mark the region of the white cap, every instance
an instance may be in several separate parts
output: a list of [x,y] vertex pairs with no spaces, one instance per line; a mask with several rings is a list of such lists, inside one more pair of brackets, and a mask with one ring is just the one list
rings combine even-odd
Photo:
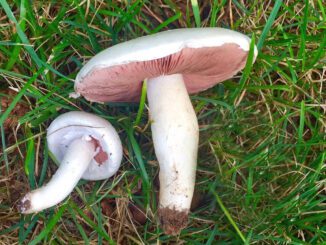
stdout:
[[79,138],[86,137],[90,137],[95,143],[97,148],[97,152],[88,168],[83,175],[82,178],[88,180],[99,180],[108,178],[116,173],[120,166],[123,154],[121,141],[116,131],[110,123],[102,118],[89,113],[77,111],[73,111],[61,115],[52,122],[47,131],[47,140],[49,149],[54,156],[55,156],[59,163],[62,161],[66,150],[72,141]]

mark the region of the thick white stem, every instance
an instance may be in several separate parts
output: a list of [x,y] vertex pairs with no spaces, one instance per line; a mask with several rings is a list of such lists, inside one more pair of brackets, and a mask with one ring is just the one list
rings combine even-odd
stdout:
[[95,145],[91,138],[84,137],[75,140],[69,145],[64,157],[57,171],[46,185],[38,189],[32,191],[24,196],[19,206],[21,213],[29,213],[38,212],[57,204],[69,195],[77,184],[94,156],[95,152]]
[[160,172],[159,176],[160,182],[160,195],[159,199],[161,209],[166,208],[187,214],[190,208],[194,190],[198,146],[199,132],[197,119],[184,83],[182,75],[177,74],[173,75],[163,76],[148,80],[148,89],[147,93],[150,109],[152,134],[155,151],[160,167]]

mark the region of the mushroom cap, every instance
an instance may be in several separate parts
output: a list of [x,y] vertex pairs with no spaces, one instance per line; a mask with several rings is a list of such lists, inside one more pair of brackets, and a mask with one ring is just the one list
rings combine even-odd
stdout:
[[[250,46],[250,38],[238,32],[221,28],[190,28],[188,29],[177,29],[163,32],[138,38],[122,43],[116,45],[104,50],[92,58],[80,71],[77,75],[75,82],[75,89],[77,93],[83,95],[86,99],[97,102],[134,101],[138,101],[141,93],[142,81],[147,78],[152,78],[164,75],[178,74],[182,74],[189,93],[195,93],[210,88],[216,84],[232,77],[245,66]],[[256,58],[257,52],[256,47],[254,53]]]
[[63,160],[67,148],[70,143],[76,139],[86,137],[91,137],[97,149],[94,157],[88,168],[83,174],[82,178],[88,180],[99,180],[108,178],[115,174],[119,168],[122,158],[122,145],[119,136],[113,126],[104,119],[89,113],[78,111],[72,111],[58,116],[51,124],[47,130],[47,141],[50,152],[55,156],[59,163]]

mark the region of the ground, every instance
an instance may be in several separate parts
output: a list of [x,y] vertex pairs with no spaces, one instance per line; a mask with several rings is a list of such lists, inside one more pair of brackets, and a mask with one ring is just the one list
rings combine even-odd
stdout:
[[[235,0],[207,1],[98,1],[13,1],[0,0],[0,89],[1,103],[0,128],[1,138],[0,165],[0,244],[36,244],[41,241],[46,244],[221,244],[320,244],[326,241],[325,224],[325,126],[326,98],[325,93],[326,67],[325,63],[326,27],[325,5],[322,0],[254,1]],[[179,236],[167,236],[162,233],[157,216],[158,166],[153,149],[147,108],[145,103],[95,104],[81,98],[75,99],[68,96],[73,90],[73,80],[83,64],[102,49],[132,38],[170,29],[208,26],[229,28],[246,34],[255,40],[259,53],[256,62],[235,77],[207,91],[192,96],[192,101],[199,120],[200,134],[196,191],[189,223]],[[121,168],[115,176],[105,181],[91,182],[81,181],[78,187],[64,203],[35,215],[19,215],[16,205],[25,192],[45,183],[55,171],[56,166],[47,149],[45,137],[47,125],[59,114],[73,110],[82,110],[94,113],[110,121],[118,131],[124,144],[124,157]]]

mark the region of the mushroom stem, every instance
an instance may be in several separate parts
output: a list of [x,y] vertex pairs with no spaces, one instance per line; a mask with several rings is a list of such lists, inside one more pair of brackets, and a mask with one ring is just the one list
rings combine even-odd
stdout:
[[21,213],[30,213],[42,211],[44,209],[54,206],[60,202],[70,194],[88,167],[95,154],[96,146],[90,137],[85,136],[71,142],[61,163],[58,169],[49,182],[49,183],[42,187],[27,193],[22,199],[18,207]]
[[153,141],[156,155],[160,166],[159,180],[160,179],[159,215],[162,226],[165,233],[174,235],[179,233],[187,224],[189,211],[194,190],[198,145],[199,132],[197,119],[181,74],[175,74],[153,78],[148,80],[148,89],[147,93],[152,123],[151,125]]

